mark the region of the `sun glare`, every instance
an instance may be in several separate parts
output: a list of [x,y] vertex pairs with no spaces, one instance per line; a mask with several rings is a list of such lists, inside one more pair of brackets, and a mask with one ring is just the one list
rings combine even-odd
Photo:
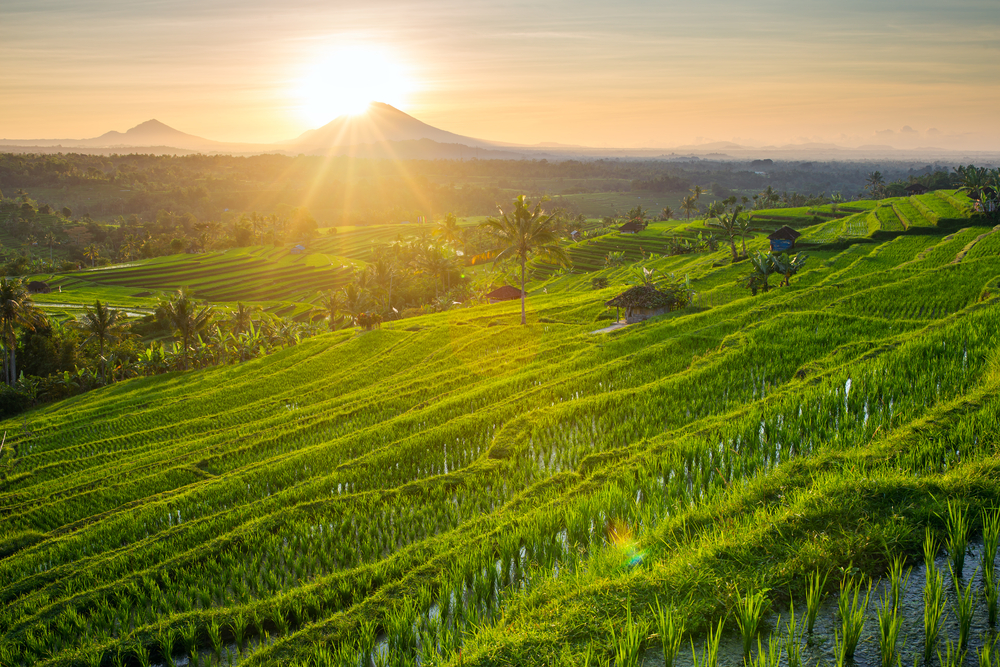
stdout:
[[300,80],[297,95],[300,102],[299,111],[304,120],[315,126],[322,125],[341,115],[352,115],[364,112],[372,101],[383,102],[398,107],[405,104],[405,98],[412,88],[412,81],[406,70],[386,50],[371,46],[354,45],[342,47],[327,53],[314,64]]

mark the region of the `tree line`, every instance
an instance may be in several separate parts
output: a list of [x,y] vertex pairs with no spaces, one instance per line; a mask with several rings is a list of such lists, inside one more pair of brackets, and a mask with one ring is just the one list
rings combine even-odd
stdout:
[[0,343],[3,383],[0,387],[0,415],[9,416],[36,404],[59,399],[133,377],[245,361],[297,343],[302,339],[322,331],[323,327],[310,323],[284,319],[240,303],[232,313],[226,313],[181,291],[161,300],[152,316],[130,319],[124,311],[112,308],[98,300],[86,308],[82,317],[67,324],[50,319],[34,304],[24,281],[19,278],[0,278]]

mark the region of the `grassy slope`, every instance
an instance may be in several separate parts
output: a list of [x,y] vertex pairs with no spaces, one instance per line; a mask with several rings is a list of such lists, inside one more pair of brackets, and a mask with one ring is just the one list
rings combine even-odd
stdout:
[[[166,636],[208,649],[214,638],[254,637],[240,659],[257,666],[307,658],[322,649],[351,651],[377,628],[404,654],[413,616],[456,592],[472,602],[456,621],[466,647],[439,659],[452,664],[578,664],[588,646],[607,647],[629,604],[642,616],[655,597],[681,610],[695,632],[730,610],[736,592],[753,586],[798,591],[806,571],[853,562],[872,574],[882,571],[889,552],[915,553],[924,525],[940,530],[944,498],[964,498],[975,508],[997,503],[998,343],[1000,272],[993,229],[942,210],[927,234],[884,230],[819,251],[791,285],[752,299],[734,285],[741,267],[725,264],[726,251],[655,259],[662,269],[690,275],[703,305],[609,335],[593,335],[603,303],[621,288],[591,291],[588,275],[553,277],[529,299],[529,326],[515,327],[519,303],[488,306],[405,320],[370,333],[336,332],[267,358],[235,366],[130,381],[31,412],[6,424],[0,483],[0,662],[66,665],[159,651]],[[624,280],[626,269],[604,270],[612,285]]]

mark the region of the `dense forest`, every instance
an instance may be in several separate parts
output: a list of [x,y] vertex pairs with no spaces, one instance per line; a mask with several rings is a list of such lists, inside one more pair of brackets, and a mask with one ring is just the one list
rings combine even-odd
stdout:
[[[162,210],[178,217],[193,216],[200,222],[222,221],[238,212],[287,215],[295,207],[309,209],[321,226],[393,223],[452,212],[460,216],[489,215],[515,194],[559,196],[603,192],[684,192],[697,185],[718,198],[756,193],[765,189],[814,197],[839,193],[849,201],[863,193],[868,175],[877,167],[891,188],[917,180],[936,188],[953,186],[949,166],[907,163],[734,161],[684,160],[422,160],[398,161],[307,156],[260,155],[249,157],[191,155],[185,156],[60,154],[56,155],[2,154],[0,158],[0,191],[26,190],[32,197],[57,209],[68,207],[76,215],[107,221],[134,215],[141,221],[156,220]],[[558,204],[573,214],[593,215],[583,203],[566,200]]]

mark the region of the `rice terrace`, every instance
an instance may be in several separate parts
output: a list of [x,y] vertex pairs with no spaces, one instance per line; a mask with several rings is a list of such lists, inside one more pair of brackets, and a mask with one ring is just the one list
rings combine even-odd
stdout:
[[1000,26],[996,0],[841,2],[656,1],[420,2],[5,0],[0,10],[0,462],[0,667],[1000,667]]
[[[520,325],[521,299],[492,303],[482,295],[376,322],[348,305],[359,277],[390,255],[372,260],[346,229],[291,254],[288,243],[41,274],[51,291],[36,295],[33,306],[67,323],[100,298],[152,323],[161,308],[210,308],[170,289],[195,289],[203,303],[217,303],[215,335],[206,329],[183,348],[160,343],[161,367],[102,357],[86,386],[8,417],[0,459],[0,663],[6,665],[726,665],[993,664],[999,587],[994,569],[1000,535],[1000,227],[983,188],[748,211],[733,197],[693,220],[643,220],[637,234],[607,228],[607,220],[574,220],[588,234],[555,235],[527,263],[526,325]],[[237,298],[258,304],[257,327],[278,311],[298,318],[299,336],[244,355],[213,339]],[[669,296],[666,312],[605,333],[595,333],[624,315],[605,304],[627,287],[644,284]],[[770,251],[778,228],[793,230],[798,260]],[[508,217],[531,217],[531,199],[505,207]],[[342,300],[339,315],[322,305],[320,287]],[[399,245],[428,231],[393,228]]]

